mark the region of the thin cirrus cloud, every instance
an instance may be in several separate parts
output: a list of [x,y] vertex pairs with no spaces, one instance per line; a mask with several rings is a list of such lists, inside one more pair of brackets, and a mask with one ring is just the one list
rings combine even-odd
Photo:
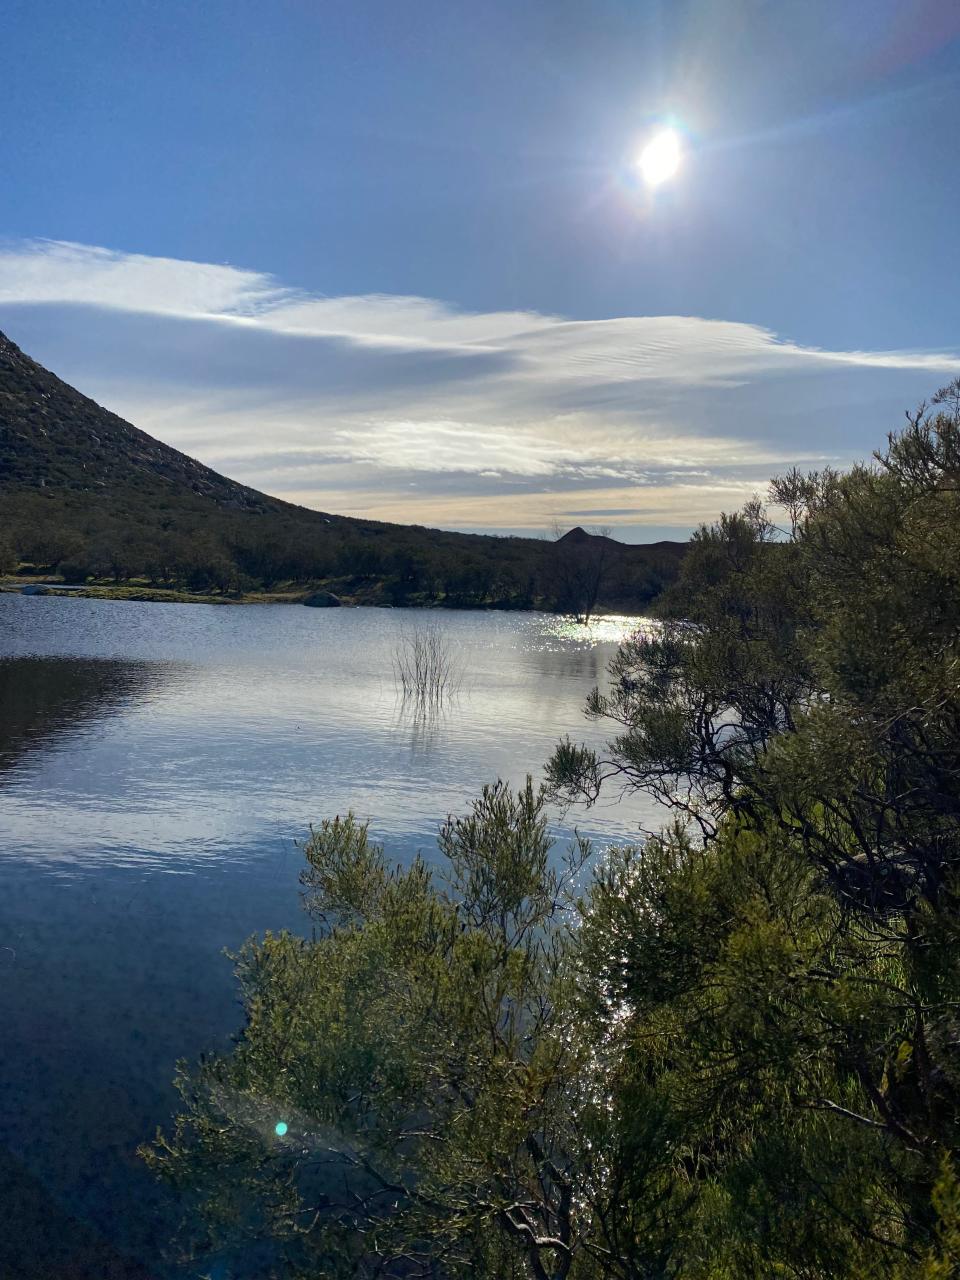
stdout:
[[467,312],[427,298],[390,296],[326,297],[287,287],[268,274],[222,265],[187,262],[61,242],[23,241],[0,245],[0,327],[43,363],[156,436],[251,485],[322,510],[457,528],[528,530],[601,518],[631,539],[684,533],[761,489],[770,472],[791,465],[843,464],[877,446],[908,405],[960,370],[960,356],[952,352],[832,351],[784,340],[759,325],[686,316],[638,316],[576,320],[529,311]]

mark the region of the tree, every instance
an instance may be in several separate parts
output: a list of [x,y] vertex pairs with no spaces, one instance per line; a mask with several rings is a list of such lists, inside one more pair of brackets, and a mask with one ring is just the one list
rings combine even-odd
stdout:
[[[892,1132],[883,1117],[902,1085],[891,1070],[880,1094],[864,1062],[874,1063],[878,1044],[899,1047],[910,1032],[912,1012],[902,954],[888,941],[885,955],[865,922],[845,923],[842,907],[808,864],[799,842],[784,841],[778,827],[728,818],[707,846],[675,830],[612,858],[592,885],[581,919],[582,1026],[618,1065],[611,1099],[618,1110],[624,1179],[620,1199],[649,1214],[658,1200],[668,1206],[672,1226],[663,1270],[637,1273],[691,1277],[853,1277],[889,1275],[900,1261],[915,1260],[931,1237],[931,1184],[939,1175],[938,1156]],[[620,1246],[632,1260],[642,1256],[628,1237]]]
[[[590,850],[576,843],[562,871],[553,866],[542,801],[529,782],[516,796],[501,784],[486,788],[467,817],[447,820],[438,837],[445,872],[439,880],[419,857],[408,870],[393,869],[353,816],[324,822],[306,844],[306,909],[325,933],[313,943],[282,935],[246,944],[238,966],[249,1021],[233,1056],[210,1059],[179,1083],[187,1107],[170,1139],[160,1135],[146,1158],[181,1190],[196,1186],[217,1229],[274,1238],[289,1265],[315,1275],[550,1277],[634,1273],[601,1269],[604,1252],[591,1201],[596,1192],[581,1175],[610,1154],[590,1151],[601,1121],[575,1029],[573,974],[568,965],[570,889]],[[272,1131],[278,1119],[290,1125],[282,1139]],[[608,1196],[605,1219],[617,1216]]]
[[23,535],[21,548],[24,559],[33,564],[36,568],[55,569],[62,560],[73,557],[78,553],[81,543],[76,533],[64,524],[48,520],[43,524],[35,526]]
[[724,814],[776,812],[789,831],[803,839],[810,858],[838,881],[866,873],[882,899],[885,884],[910,879],[918,895],[934,900],[943,894],[960,821],[960,694],[958,690],[960,615],[960,419],[955,411],[916,414],[872,466],[859,466],[843,477],[832,473],[773,481],[772,498],[793,509],[792,529],[782,541],[760,502],[697,533],[677,584],[665,599],[663,629],[625,644],[614,665],[612,691],[590,699],[590,715],[615,722],[620,732],[604,758],[566,742],[554,756],[549,775],[560,794],[592,800],[607,777],[650,791],[712,836]]
[[851,927],[842,905],[809,864],[799,841],[784,842],[778,827],[729,818],[708,846],[675,831],[602,862],[578,904],[566,890],[589,852],[581,844],[562,873],[552,871],[541,800],[529,786],[516,797],[498,785],[440,833],[447,875],[438,881],[419,859],[406,871],[394,870],[353,817],[324,823],[307,844],[306,903],[323,936],[309,943],[284,934],[247,945],[238,962],[249,1021],[233,1055],[210,1058],[179,1080],[185,1106],[172,1137],[159,1136],[146,1158],[204,1213],[192,1240],[194,1255],[244,1253],[281,1274],[646,1280],[655,1277],[882,1277],[929,1259],[933,1269],[956,1238],[951,1172],[933,1149],[901,1138],[880,1119],[912,1085],[909,1060],[900,1055],[879,1093],[859,1069],[881,1040],[903,1043],[913,1016],[902,949],[879,952],[868,920]]
[[554,526],[554,540],[547,563],[547,593],[556,610],[574,614],[578,622],[588,623],[595,610],[611,566],[612,553],[615,546],[609,537],[609,527],[599,526],[590,533],[578,527],[560,536],[559,525]]
[[[773,482],[772,499],[789,513],[790,529],[778,531],[760,502],[699,532],[666,608],[663,631],[628,642],[613,665],[613,690],[590,698],[590,714],[614,721],[619,732],[602,755],[565,741],[553,756],[548,775],[559,797],[594,799],[609,778],[656,795],[698,838],[703,857],[716,846],[746,856],[755,837],[794,851],[834,904],[833,942],[811,971],[829,997],[838,1040],[810,1042],[811,1060],[836,1063],[838,1092],[817,1104],[843,1118],[850,1129],[880,1133],[888,1172],[879,1183],[896,1206],[899,1244],[911,1249],[930,1232],[930,1205],[941,1161],[956,1158],[960,1095],[958,968],[960,864],[960,429],[956,384],[936,397],[937,412],[920,410],[869,467]],[[787,1012],[795,1003],[810,1016],[816,1003],[796,969],[797,930],[788,930],[789,986],[768,1014],[773,1046],[804,1043]],[[809,1104],[809,1089],[792,1082],[792,1107]],[[754,945],[767,928],[760,917],[742,945]],[[743,1052],[729,1044],[730,1062],[743,1071]],[[867,1000],[869,987],[886,993],[879,1006]],[[778,989],[769,973],[756,993]]]
[[19,565],[19,558],[12,545],[0,536],[0,574],[6,575],[14,573]]
[[632,788],[646,790],[711,833],[724,812],[749,808],[752,794],[747,781],[761,764],[770,738],[792,725],[797,705],[813,696],[813,675],[798,638],[807,621],[809,582],[793,546],[773,542],[773,528],[758,502],[696,533],[675,587],[664,600],[664,623],[657,631],[642,631],[622,645],[611,668],[612,692],[590,697],[588,715],[615,722],[623,731],[604,760],[567,742],[556,751],[548,772],[555,789],[567,798],[594,802],[605,779],[616,777]]

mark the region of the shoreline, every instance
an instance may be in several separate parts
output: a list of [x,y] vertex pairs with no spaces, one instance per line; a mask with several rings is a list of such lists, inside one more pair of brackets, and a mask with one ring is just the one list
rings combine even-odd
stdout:
[[277,604],[318,608],[357,607],[406,608],[433,611],[534,612],[551,613],[536,604],[484,603],[448,603],[442,600],[424,600],[410,599],[398,605],[385,599],[382,592],[371,590],[356,592],[330,592],[338,597],[339,605],[305,605],[311,595],[330,590],[324,587],[282,592],[249,592],[238,595],[192,593],[179,590],[145,586],[128,586],[114,587],[102,585],[84,586],[9,578],[0,581],[0,594],[89,599],[143,603],[200,604],[222,606]]

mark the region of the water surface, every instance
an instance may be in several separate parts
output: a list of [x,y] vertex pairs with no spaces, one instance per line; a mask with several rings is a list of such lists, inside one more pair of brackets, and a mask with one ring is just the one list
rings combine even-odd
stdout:
[[[179,1274],[161,1257],[168,1230],[164,1195],[137,1162],[134,1147],[168,1117],[175,1101],[170,1084],[175,1060],[228,1044],[241,1019],[226,948],[265,928],[303,928],[296,883],[301,859],[295,844],[312,822],[353,809],[399,861],[432,849],[436,828],[448,812],[462,812],[484,782],[536,776],[561,734],[600,740],[580,711],[587,692],[603,675],[628,622],[614,619],[588,631],[543,615],[251,606],[240,608],[162,605],[0,595],[0,1200],[15,1207],[15,1220],[0,1246],[0,1275],[42,1276],[66,1257],[78,1276]],[[403,638],[423,626],[438,626],[463,671],[463,690],[439,714],[423,715],[397,699],[392,659]],[[567,816],[601,845],[629,838],[658,816],[635,799]]]

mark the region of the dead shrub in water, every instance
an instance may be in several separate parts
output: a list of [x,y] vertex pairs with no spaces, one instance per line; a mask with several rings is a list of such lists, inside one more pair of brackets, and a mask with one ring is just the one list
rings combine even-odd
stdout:
[[462,667],[453,648],[438,628],[418,628],[411,634],[402,635],[394,654],[393,664],[397,688],[404,701],[415,702],[419,707],[436,708],[457,694],[462,686]]

